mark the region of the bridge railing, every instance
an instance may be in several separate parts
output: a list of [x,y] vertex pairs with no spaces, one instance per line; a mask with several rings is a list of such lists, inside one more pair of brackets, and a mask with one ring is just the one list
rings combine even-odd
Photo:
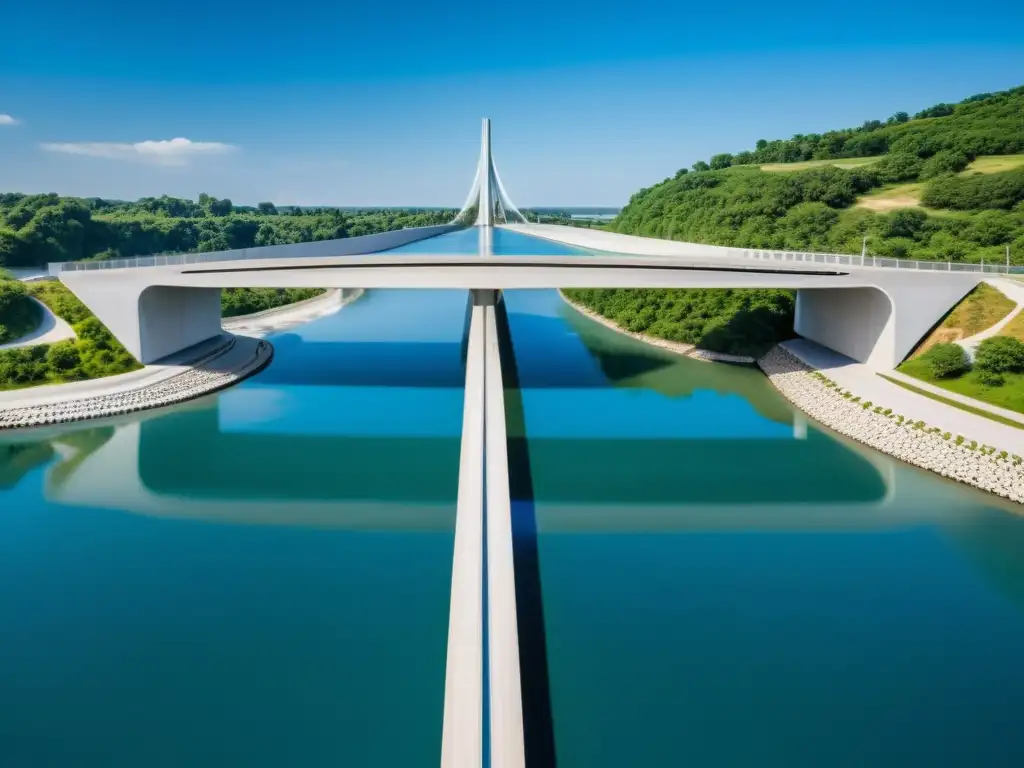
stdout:
[[[1024,274],[1024,266],[1007,265],[1003,263],[983,264],[932,261],[838,254],[729,248],[729,256],[739,256],[759,260],[822,264],[853,267],[904,269],[922,271],[967,272],[993,274]],[[90,271],[161,266],[172,266],[264,258],[269,258],[265,247],[214,252],[162,254],[124,259],[49,263],[49,275],[55,276],[68,271]],[[286,254],[274,254],[273,258],[283,258]]]
[[241,260],[259,257],[246,255],[250,249],[237,249],[235,250],[214,252],[162,254],[129,258],[92,261],[60,262],[49,264],[49,273],[53,275],[69,271],[90,271],[161,266],[170,266]]
[[896,259],[884,257],[819,253],[744,249],[730,249],[730,254],[760,260],[811,263],[853,267],[905,269],[920,271],[963,272],[1001,274],[1024,274],[1024,266],[1006,265],[1005,263],[983,264],[932,261],[908,259]]

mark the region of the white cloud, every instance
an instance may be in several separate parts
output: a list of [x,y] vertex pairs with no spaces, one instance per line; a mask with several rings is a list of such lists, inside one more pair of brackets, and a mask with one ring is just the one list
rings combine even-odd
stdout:
[[5,126],[16,125],[20,122],[12,116],[8,114],[0,113],[0,126]]
[[189,164],[191,158],[223,154],[233,151],[235,147],[231,145],[217,142],[194,142],[184,138],[175,138],[170,140],[146,141],[131,143],[102,142],[62,143],[44,143],[40,146],[45,150],[49,151],[119,160],[136,161],[165,166],[181,166]]

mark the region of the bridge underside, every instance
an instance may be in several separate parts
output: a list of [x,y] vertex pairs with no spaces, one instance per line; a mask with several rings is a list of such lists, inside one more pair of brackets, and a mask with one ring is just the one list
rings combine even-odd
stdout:
[[221,333],[219,289],[231,287],[271,287],[457,289],[494,292],[498,290],[552,288],[768,288],[797,290],[796,333],[881,371],[897,366],[936,322],[972,288],[978,279],[969,275],[779,266],[746,260],[612,255],[557,257],[515,256],[491,257],[438,255],[408,256],[395,255],[270,259],[131,269],[61,272],[61,279],[141,362],[150,364]]

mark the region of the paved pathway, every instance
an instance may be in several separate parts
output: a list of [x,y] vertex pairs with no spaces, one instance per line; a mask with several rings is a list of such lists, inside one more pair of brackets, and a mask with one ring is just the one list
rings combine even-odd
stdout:
[[30,298],[42,309],[42,320],[40,325],[33,331],[11,342],[0,344],[0,350],[43,344],[50,344],[67,339],[75,339],[75,333],[68,323],[54,314],[46,305],[34,298]]
[[[926,424],[998,449],[1020,454],[1024,449],[1024,429],[1017,429],[936,401],[905,389],[883,378],[866,366],[806,339],[796,339],[782,343],[783,347],[802,361],[861,398],[861,402],[870,401],[876,406],[891,408],[893,412],[914,420],[923,420]],[[942,389],[942,396],[953,399],[948,392]],[[920,382],[914,381],[914,386],[924,389]]]
[[998,335],[1024,308],[1024,283],[1015,280],[997,279],[987,279],[986,283],[995,288],[1012,300],[1018,305],[1004,318],[989,328],[965,339],[961,339],[957,343],[965,349],[969,357],[973,360],[975,351],[979,343],[988,338]]

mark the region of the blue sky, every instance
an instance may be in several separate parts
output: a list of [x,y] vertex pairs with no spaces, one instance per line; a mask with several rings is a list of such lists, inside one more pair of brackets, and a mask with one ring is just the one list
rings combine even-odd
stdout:
[[848,125],[1024,83],[1024,3],[1007,0],[951,4],[913,0],[880,6],[795,1],[780,5],[724,1],[695,8],[681,2],[552,2],[537,6],[482,3],[363,2],[241,3],[234,0],[189,5],[98,0],[38,0],[3,4],[0,14],[0,190],[128,198],[164,194],[194,198],[202,191],[248,205],[262,200],[305,205],[462,205],[475,168],[481,116],[493,119],[495,160],[510,195],[518,205],[621,205],[634,192],[716,152],[748,149],[757,140]]

